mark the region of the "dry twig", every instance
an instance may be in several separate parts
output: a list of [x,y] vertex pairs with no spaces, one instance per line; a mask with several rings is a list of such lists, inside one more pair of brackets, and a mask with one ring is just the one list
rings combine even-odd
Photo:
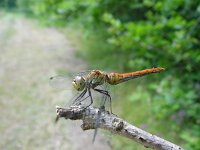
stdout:
[[[99,128],[103,129],[108,130],[113,133],[126,137],[137,142],[141,144],[147,148],[150,148],[158,150],[183,150],[181,147],[176,145],[157,136],[149,133],[134,126],[119,118],[115,115],[111,114],[107,111],[103,111],[101,114],[99,124]],[[80,106],[71,106],[71,107],[67,109],[63,108],[57,106],[56,109],[57,114],[57,118],[64,117],[65,119],[78,120],[82,120],[83,122],[82,126],[80,127],[84,130],[94,129],[95,127],[96,118],[99,110],[98,108],[90,107],[86,108],[86,109]]]

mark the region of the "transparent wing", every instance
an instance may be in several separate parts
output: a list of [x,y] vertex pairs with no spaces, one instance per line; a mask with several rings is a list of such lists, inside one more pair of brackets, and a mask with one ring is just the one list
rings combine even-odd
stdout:
[[[105,111],[105,106],[107,99],[111,98],[109,97],[110,96],[109,92],[108,94],[105,94],[101,93],[101,96],[99,109],[98,113],[96,117],[95,125],[95,129],[93,137],[93,141],[92,139],[93,143],[94,143],[98,130],[99,126],[100,118],[102,111]],[[107,84],[103,84],[105,85],[101,85],[99,88],[100,91],[107,91]],[[110,100],[110,107],[112,107],[111,104],[111,99]],[[112,108],[110,108],[111,114],[112,112]]]
[[50,79],[49,83],[51,86],[52,87],[55,89],[60,90],[71,90],[72,88],[72,82],[71,84],[72,80],[69,78],[64,76],[58,75],[56,76],[50,77]]
[[59,91],[56,95],[57,102],[59,100],[60,100],[63,106],[67,107],[71,106],[71,104],[74,100],[79,94],[79,92],[74,89],[71,82],[72,80],[67,76],[62,75],[58,75],[56,76],[50,77],[49,82],[50,85],[54,90]]
[[[65,97],[67,103],[64,105],[69,106],[71,106],[77,98],[81,93],[83,91],[78,91],[73,88],[72,83],[73,80],[75,76],[87,76],[88,73],[92,71],[86,70],[88,71],[84,71],[77,73],[72,73],[64,75],[58,75],[50,77],[49,83],[51,87],[55,90],[59,91],[59,95],[63,95],[59,98],[62,99],[62,97]],[[82,95],[81,100],[83,99],[83,100],[88,98],[87,93]]]
[[75,76],[85,76],[90,72],[92,71],[90,70],[85,70],[87,71],[82,71],[77,73],[73,73],[66,75],[58,75],[50,77],[50,81],[49,82],[52,87],[59,90],[64,90],[69,89],[70,85],[72,88],[72,82],[74,77],[75,79]]
[[77,73],[73,74],[73,77],[78,76],[85,76],[89,74],[92,70],[84,70],[86,71],[81,71]]

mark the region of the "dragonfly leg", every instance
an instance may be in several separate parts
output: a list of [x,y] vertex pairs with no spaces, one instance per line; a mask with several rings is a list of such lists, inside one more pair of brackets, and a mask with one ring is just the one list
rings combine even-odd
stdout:
[[72,104],[77,104],[78,101],[86,94],[87,90],[86,88],[74,101]]
[[83,99],[81,99],[81,100],[76,102],[75,105],[82,102],[88,98],[89,97],[91,97],[89,95]]
[[87,107],[91,106],[93,104],[93,100],[90,88],[88,88],[88,92],[90,99],[90,103]]
[[[112,102],[111,97],[108,91],[99,89],[94,89],[94,90],[107,96],[108,97],[109,97],[110,107],[110,111],[112,114]],[[104,101],[104,105],[102,106],[105,106],[105,102],[107,101]]]

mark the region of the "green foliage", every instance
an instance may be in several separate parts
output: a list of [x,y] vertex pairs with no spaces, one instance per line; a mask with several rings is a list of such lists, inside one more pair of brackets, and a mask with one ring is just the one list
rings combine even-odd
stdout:
[[[200,49],[198,32],[200,32],[199,24],[200,18],[199,6],[194,2],[189,5],[185,5],[187,1],[178,1],[170,2],[166,0],[162,2],[155,2],[152,4],[148,3],[148,8],[141,17],[136,20],[125,22],[115,18],[114,14],[105,13],[102,18],[109,26],[107,30],[110,35],[111,35],[108,41],[119,49],[121,54],[118,58],[121,64],[123,64],[125,70],[133,68],[139,69],[147,66],[158,65],[166,68],[164,75],[160,84],[156,83],[149,85],[149,89],[152,90],[152,94],[151,98],[154,105],[152,108],[157,113],[159,118],[169,118],[175,121],[178,127],[183,129],[180,135],[186,142],[187,149],[199,149],[200,129],[199,114],[200,116],[200,105],[199,101],[200,97],[199,93],[200,81],[200,74],[198,69],[200,66]],[[144,1],[144,5],[146,5],[147,1]]]
[[11,9],[15,9],[16,7],[16,0],[1,0],[0,3],[0,8],[3,8],[11,10]]
[[50,25],[56,25],[61,26],[59,25],[64,25],[69,22],[73,19],[78,19],[80,15],[83,15],[84,17],[83,11],[84,13],[87,9],[88,5],[89,5],[91,0],[84,1],[78,0],[66,0],[68,1],[60,0],[43,0],[39,1],[29,0],[30,1],[22,0],[17,0],[22,4],[24,4],[21,6],[28,4],[29,7],[33,14],[44,23]]
[[[199,70],[200,66],[200,25],[200,4],[198,1],[182,0],[165,0],[161,1],[155,0],[145,0],[141,1],[137,0],[124,1],[110,0],[87,0],[83,1],[79,0],[43,0],[32,2],[30,7],[34,14],[46,23],[50,24],[63,25],[72,21],[77,20],[90,31],[85,39],[84,44],[90,44],[94,49],[88,50],[83,55],[88,61],[93,62],[92,65],[97,66],[101,65],[108,68],[108,64],[113,68],[119,68],[115,71],[132,71],[155,66],[165,67],[166,71],[158,75],[151,76],[147,81],[146,77],[142,86],[137,87],[133,93],[130,93],[129,100],[134,103],[140,99],[149,97],[152,105],[152,112],[153,110],[159,119],[168,119],[174,122],[174,131],[180,131],[180,138],[185,141],[185,145],[187,149],[200,149],[199,140],[200,142],[200,93],[200,74]],[[94,41],[94,38],[97,42],[95,44],[87,41]],[[102,37],[96,39],[94,37]]]

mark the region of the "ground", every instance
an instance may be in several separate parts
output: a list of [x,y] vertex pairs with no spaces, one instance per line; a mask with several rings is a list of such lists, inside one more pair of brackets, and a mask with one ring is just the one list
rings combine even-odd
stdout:
[[41,27],[33,20],[29,20],[22,17],[17,17],[11,14],[7,15],[3,13],[0,13],[0,112],[1,116],[0,133],[1,137],[0,144],[0,149],[13,150],[11,149],[31,150],[36,149],[45,150],[49,149],[62,150],[72,150],[85,149],[90,150],[111,149],[108,145],[109,141],[102,133],[97,135],[94,145],[92,142],[93,131],[82,131],[80,127],[81,122],[61,119],[56,125],[54,121],[56,115],[55,106],[58,105],[62,106],[67,101],[68,95],[63,92],[60,93],[52,89],[49,85],[49,77],[56,74],[60,70],[65,70],[69,73],[87,69],[87,67],[83,61],[75,57],[75,50],[65,35],[61,32],[53,28]]

